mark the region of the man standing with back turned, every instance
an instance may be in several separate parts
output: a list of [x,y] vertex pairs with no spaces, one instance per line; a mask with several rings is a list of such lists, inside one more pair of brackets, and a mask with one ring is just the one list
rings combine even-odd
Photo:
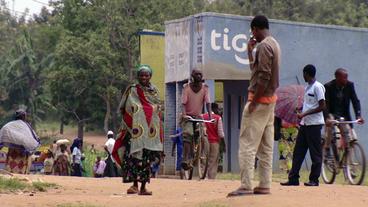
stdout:
[[[243,111],[239,142],[239,163],[241,175],[241,186],[236,190],[228,194],[228,196],[239,196],[253,193],[256,194],[269,194],[270,190],[272,175],[273,142],[274,136],[274,111],[277,98],[275,92],[279,84],[280,47],[277,41],[270,35],[268,19],[264,16],[255,16],[251,22],[251,30],[254,37],[249,40],[248,45],[248,53],[252,75],[251,76],[248,97],[248,101]],[[257,188],[252,189],[252,185],[251,181],[254,176],[254,161],[257,155],[259,162],[259,172],[260,182]],[[257,43],[257,49],[254,59],[252,53]]]

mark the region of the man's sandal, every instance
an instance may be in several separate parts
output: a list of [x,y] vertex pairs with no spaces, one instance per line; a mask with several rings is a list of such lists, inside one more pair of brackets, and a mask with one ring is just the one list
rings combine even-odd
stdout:
[[144,195],[151,196],[152,195],[152,191],[148,191],[145,189],[140,191],[139,190],[138,195]]
[[239,188],[236,190],[231,192],[226,196],[229,197],[243,196],[246,195],[253,194],[253,190],[251,190],[244,188]]

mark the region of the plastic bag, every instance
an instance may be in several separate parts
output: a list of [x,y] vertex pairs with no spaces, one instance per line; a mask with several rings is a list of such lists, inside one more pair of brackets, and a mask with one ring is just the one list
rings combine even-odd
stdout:
[[8,123],[1,128],[0,133],[0,146],[15,147],[23,147],[26,151],[31,152],[35,150],[36,148],[40,146],[40,140],[39,138],[29,124],[24,121],[20,120],[16,120]]

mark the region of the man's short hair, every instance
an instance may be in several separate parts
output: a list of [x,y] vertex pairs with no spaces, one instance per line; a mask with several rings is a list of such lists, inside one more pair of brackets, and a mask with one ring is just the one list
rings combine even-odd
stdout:
[[191,72],[191,76],[192,75],[195,73],[197,73],[197,72],[202,74],[203,75],[202,71],[196,68],[193,68]]
[[269,23],[267,17],[266,17],[262,15],[258,15],[254,17],[251,22],[251,28],[268,29],[269,29]]
[[303,70],[303,72],[310,76],[310,77],[314,78],[316,74],[316,69],[314,65],[310,64],[309,64],[305,66]]
[[347,74],[348,73],[346,69],[342,68],[338,68],[337,70],[336,68],[335,75],[334,73],[335,77],[340,74],[344,74],[342,73]]

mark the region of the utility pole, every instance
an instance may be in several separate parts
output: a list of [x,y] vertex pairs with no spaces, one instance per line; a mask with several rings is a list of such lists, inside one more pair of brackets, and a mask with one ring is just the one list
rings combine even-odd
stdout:
[[12,6],[13,16],[16,16],[15,7],[15,0],[11,0],[13,1]]

